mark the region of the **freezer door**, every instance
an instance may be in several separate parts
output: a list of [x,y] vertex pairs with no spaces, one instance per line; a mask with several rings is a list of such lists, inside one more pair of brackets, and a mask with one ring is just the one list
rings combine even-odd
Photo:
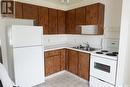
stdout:
[[21,48],[17,48],[13,49],[14,55],[14,65],[15,81],[16,85],[19,85],[21,87],[32,87],[32,86],[40,84],[44,82],[45,81],[44,74],[44,58],[42,48],[41,46],[36,46],[38,47],[31,47]]
[[20,47],[35,46],[42,45],[42,29],[43,31],[42,27],[38,26],[40,27],[36,26],[26,26],[18,25],[14,25],[11,27],[11,31],[9,31],[10,44],[14,46],[12,47]]

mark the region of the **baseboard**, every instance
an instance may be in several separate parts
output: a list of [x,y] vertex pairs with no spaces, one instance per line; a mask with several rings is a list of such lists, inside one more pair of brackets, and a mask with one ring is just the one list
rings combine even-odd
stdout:
[[62,74],[66,72],[65,70],[58,72],[53,74],[46,77],[45,76],[45,80],[52,78],[58,75]]
[[72,73],[68,71],[65,71],[65,73],[67,73],[72,76],[78,79],[87,83],[88,83],[90,82],[86,80]]
[[76,75],[68,71],[64,70],[53,74],[46,77],[45,78],[46,80],[51,78],[55,78],[54,77],[62,74],[66,74],[65,73],[70,75],[78,79],[87,83],[89,83],[87,80],[83,79]]

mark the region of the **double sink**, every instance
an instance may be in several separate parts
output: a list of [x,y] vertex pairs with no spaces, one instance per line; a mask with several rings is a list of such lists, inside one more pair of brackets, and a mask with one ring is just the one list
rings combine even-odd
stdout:
[[89,47],[80,45],[78,46],[72,47],[72,48],[81,50],[88,51],[96,51],[98,49],[91,47]]

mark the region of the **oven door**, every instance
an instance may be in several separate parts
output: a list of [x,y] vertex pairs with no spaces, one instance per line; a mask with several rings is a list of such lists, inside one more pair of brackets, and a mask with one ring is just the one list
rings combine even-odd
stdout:
[[116,73],[116,69],[117,61],[103,58],[104,57],[91,56],[90,71],[90,75],[92,76],[100,79],[113,85],[115,84]]

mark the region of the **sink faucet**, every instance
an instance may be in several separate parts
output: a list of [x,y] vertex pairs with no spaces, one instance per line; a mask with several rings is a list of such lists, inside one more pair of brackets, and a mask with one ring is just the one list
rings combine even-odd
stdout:
[[86,46],[86,48],[89,48],[90,46],[88,42],[83,44],[87,45]]

